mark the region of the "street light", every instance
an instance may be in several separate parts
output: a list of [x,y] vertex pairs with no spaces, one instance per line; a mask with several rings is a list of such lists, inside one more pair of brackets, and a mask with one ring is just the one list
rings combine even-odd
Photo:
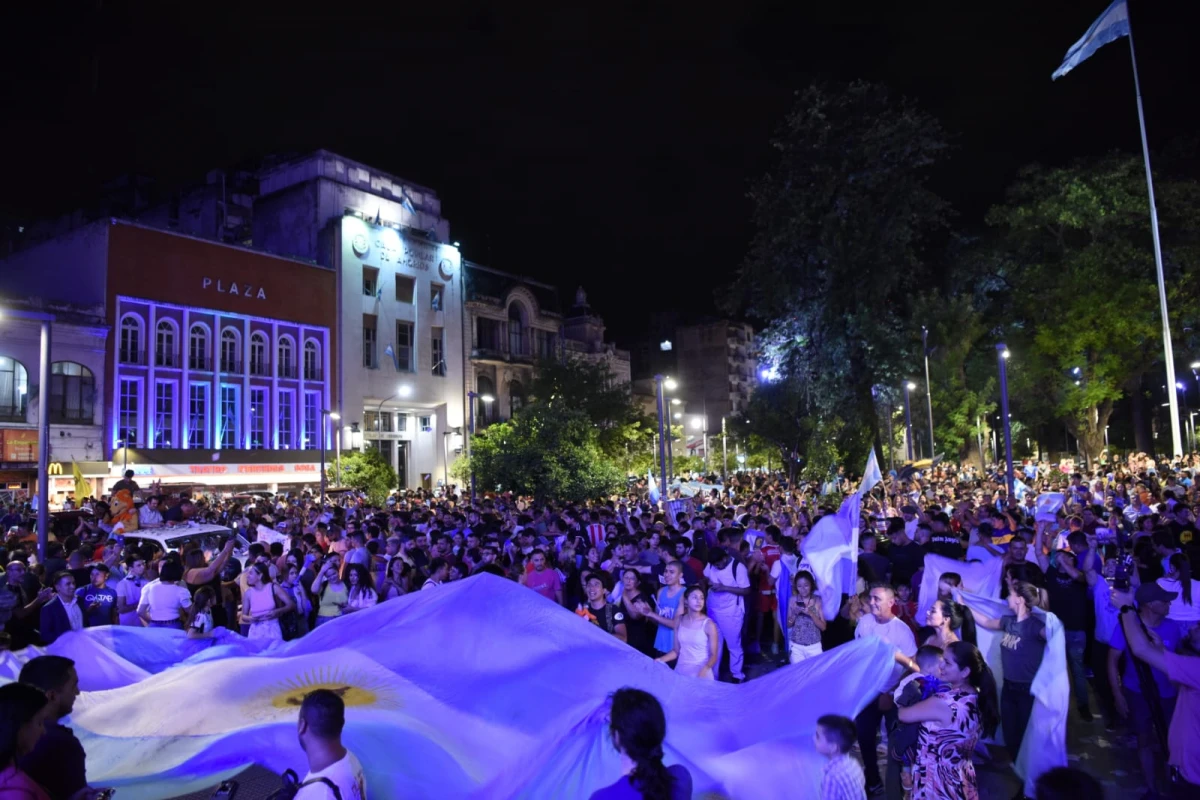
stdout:
[[998,355],[998,365],[1000,382],[1002,413],[1002,420],[1004,425],[1005,441],[1007,502],[1011,503],[1014,496],[1014,477],[1011,432],[1011,415],[1009,411],[1009,401],[1007,387],[1007,378],[1006,365],[1011,353],[1003,343],[998,343],[996,347]]
[[[327,409],[322,409],[322,429],[319,434],[320,442],[320,502],[323,508],[325,503],[326,495],[326,486],[327,480],[325,466],[326,437],[328,428],[328,419],[336,420],[340,419],[340,415]],[[340,446],[339,448],[339,471],[340,469]]]
[[928,410],[929,418],[929,435],[931,448],[930,457],[932,460],[936,455],[934,433],[932,404],[932,393],[929,369],[929,350],[927,342],[928,335],[928,331],[926,327],[922,325],[924,355]]
[[[341,449],[340,442],[341,427],[339,423],[337,427],[335,440],[336,448],[336,455],[335,478],[337,486],[341,487],[341,460],[340,453]],[[332,411],[329,415],[332,420],[336,422],[340,422],[341,417],[339,413]]]
[[907,454],[909,462],[915,461],[914,455],[912,427],[910,403],[910,392],[916,388],[916,384],[910,381],[905,384],[905,405]]
[[666,435],[664,431],[664,388],[674,390],[678,384],[673,380],[660,374],[655,376],[658,431],[659,465],[661,485],[660,496],[667,490],[667,466]]
[[[469,407],[469,434],[466,445],[466,453],[469,460],[472,456],[472,441],[476,431],[475,398],[481,399],[490,410],[490,405],[495,399],[492,395],[488,394],[481,395],[473,391],[468,391]],[[476,498],[476,478],[474,461],[470,462],[471,501],[473,505]]]
[[40,495],[37,510],[37,542],[39,563],[45,563],[49,528],[48,506],[49,502],[49,472],[50,438],[49,422],[50,406],[51,324],[55,319],[54,315],[41,312],[6,309],[2,312],[3,317],[36,321],[40,323],[40,342],[38,420],[38,457],[37,484]]

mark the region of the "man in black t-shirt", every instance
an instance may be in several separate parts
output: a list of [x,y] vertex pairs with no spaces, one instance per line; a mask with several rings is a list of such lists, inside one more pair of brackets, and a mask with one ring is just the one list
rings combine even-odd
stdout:
[[930,518],[931,537],[929,547],[931,553],[955,560],[962,560],[965,554],[965,549],[962,543],[962,538],[950,528],[950,521],[948,515],[939,512]]
[[607,602],[607,595],[613,585],[607,573],[598,571],[589,575],[586,586],[587,601],[578,607],[575,613],[623,641],[628,642],[627,629],[622,606]]
[[915,573],[923,567],[926,550],[924,546],[916,544],[906,535],[904,520],[895,520],[890,523],[888,532],[890,541],[887,557],[891,563],[891,574],[890,581],[892,585],[910,584]]
[[[1058,551],[1055,565],[1051,565],[1049,556],[1043,552],[1045,524],[1039,524],[1033,548],[1045,577],[1044,587],[1048,595],[1050,611],[1063,623],[1069,674],[1078,712],[1086,722],[1092,719],[1084,661],[1088,630],[1091,624],[1092,601],[1085,573],[1078,563],[1076,554],[1070,550]],[[1086,544],[1094,550],[1097,545],[1094,535],[1086,537]],[[1077,541],[1083,534],[1075,531],[1069,538]]]

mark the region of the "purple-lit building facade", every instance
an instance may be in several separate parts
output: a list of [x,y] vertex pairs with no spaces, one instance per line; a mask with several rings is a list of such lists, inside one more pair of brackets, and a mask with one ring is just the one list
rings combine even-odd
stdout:
[[104,378],[94,404],[103,406],[103,461],[83,464],[85,477],[117,476],[128,463],[141,480],[232,487],[297,487],[319,483],[319,451],[322,434],[331,457],[335,442],[325,411],[335,407],[336,343],[335,274],[319,266],[111,219],[85,226],[7,258],[2,288],[72,302],[102,304],[110,330]]

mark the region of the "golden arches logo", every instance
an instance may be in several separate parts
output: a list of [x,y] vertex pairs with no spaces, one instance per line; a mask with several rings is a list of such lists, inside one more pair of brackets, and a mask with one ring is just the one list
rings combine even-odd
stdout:
[[63,467],[61,463],[57,462],[53,462],[48,465],[47,469],[48,475],[63,475]]

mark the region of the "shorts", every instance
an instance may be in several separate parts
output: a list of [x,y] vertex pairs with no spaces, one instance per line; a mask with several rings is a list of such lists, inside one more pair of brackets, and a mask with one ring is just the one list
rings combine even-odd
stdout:
[[[1130,720],[1137,738],[1139,748],[1146,748],[1159,749],[1159,741],[1153,727],[1153,720],[1148,700],[1140,693],[1131,691],[1126,687],[1124,691],[1130,711]],[[1169,729],[1176,702],[1176,697],[1161,698],[1161,703],[1165,726]]]
[[774,590],[761,590],[760,597],[758,606],[758,610],[762,612],[773,612],[777,610],[778,606],[776,594]]

